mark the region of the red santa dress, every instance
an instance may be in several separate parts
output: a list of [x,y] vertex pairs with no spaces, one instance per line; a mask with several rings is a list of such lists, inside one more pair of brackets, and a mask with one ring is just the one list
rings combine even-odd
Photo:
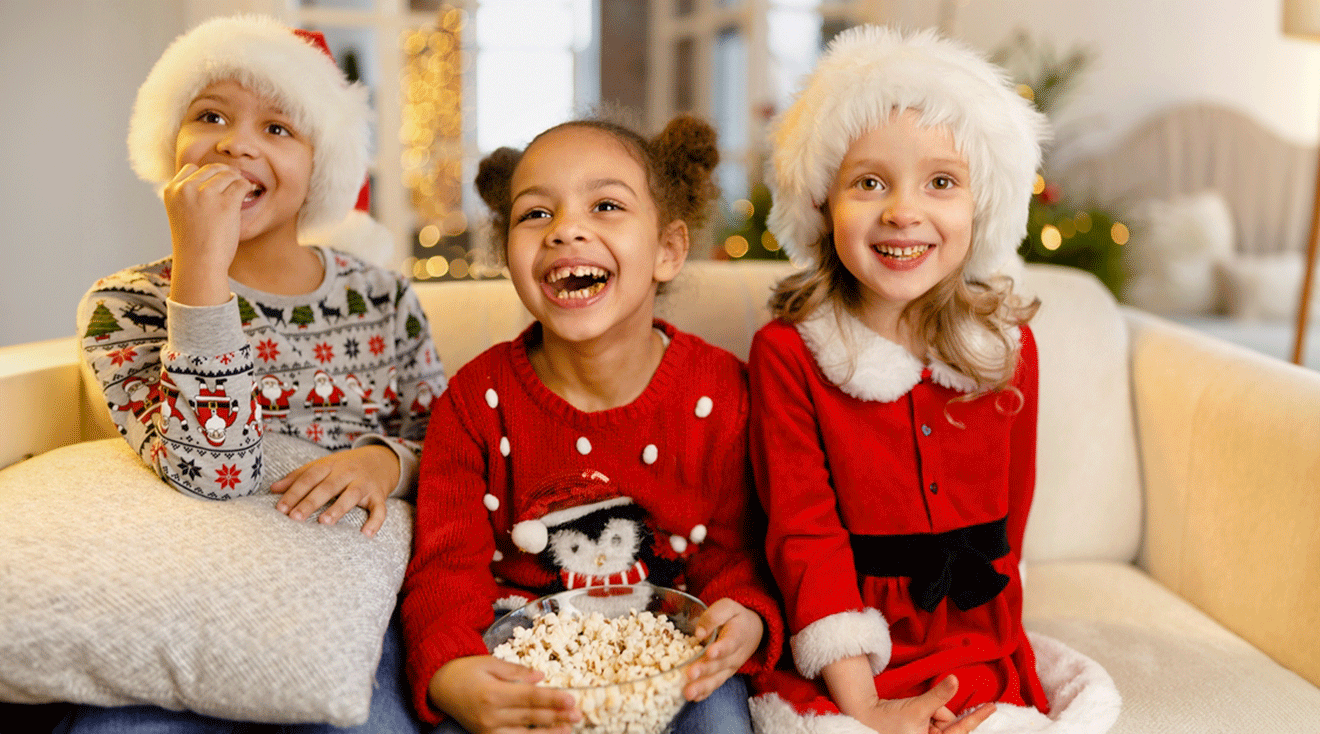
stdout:
[[957,714],[987,702],[1002,702],[1042,720],[1051,707],[1036,671],[1036,657],[1022,623],[1021,547],[1034,489],[1037,403],[1037,353],[1030,329],[1015,329],[1022,350],[1009,390],[964,400],[976,387],[970,379],[936,360],[925,364],[847,315],[837,319],[829,308],[797,325],[773,321],[756,334],[748,363],[752,402],[750,446],[757,488],[769,517],[766,554],[784,597],[795,669],[784,666],[753,681],[763,696],[752,705],[760,731],[853,731],[833,703],[819,673],[831,662],[863,654],[870,660],[877,695],[885,700],[920,695],[949,673],[957,676],[960,688],[948,707]]

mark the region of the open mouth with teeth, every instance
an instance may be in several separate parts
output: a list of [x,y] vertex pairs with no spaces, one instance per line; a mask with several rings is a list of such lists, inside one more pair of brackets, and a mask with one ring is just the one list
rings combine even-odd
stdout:
[[568,300],[577,300],[590,298],[601,292],[613,276],[610,272],[597,266],[585,265],[556,267],[547,273],[544,280],[555,297]]
[[252,188],[244,198],[243,203],[249,203],[254,201],[261,197],[266,191],[265,187],[259,184],[253,184]]
[[881,256],[901,261],[909,261],[918,259],[934,248],[933,244],[922,244],[918,245],[901,247],[897,246],[881,245],[873,245],[872,250]]

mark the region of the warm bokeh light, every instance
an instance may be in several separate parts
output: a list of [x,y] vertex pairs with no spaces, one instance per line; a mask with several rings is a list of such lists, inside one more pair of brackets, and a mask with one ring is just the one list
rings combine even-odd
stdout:
[[1114,242],[1119,245],[1124,245],[1129,241],[1130,235],[1128,227],[1124,224],[1120,222],[1115,222],[1111,228],[1111,237]]
[[769,231],[767,230],[761,233],[760,241],[764,249],[769,252],[776,252],[781,248],[774,235]]
[[468,218],[462,210],[456,209],[445,216],[443,224],[443,230],[445,235],[450,236],[456,236],[462,234],[468,230]]
[[1053,225],[1046,225],[1042,228],[1041,235],[1041,241],[1043,246],[1048,250],[1056,250],[1062,245],[1062,236],[1058,228]]
[[469,273],[469,264],[465,258],[455,258],[449,262],[449,272],[450,276],[456,279],[462,279],[468,277]]
[[746,199],[738,199],[730,204],[730,210],[737,222],[744,222],[752,217],[755,211],[755,208],[751,201]]
[[1016,90],[1020,96],[1030,101],[1035,101],[1035,93],[1033,88],[1026,84],[1022,83],[1017,85]]
[[727,238],[724,242],[724,250],[730,257],[735,259],[743,257],[749,250],[749,243],[745,238],[739,235],[734,235]]
[[1044,191],[1046,183],[1044,177],[1037,173],[1032,191],[1033,195],[1039,195]]
[[439,227],[433,224],[428,224],[419,231],[418,238],[419,244],[424,248],[430,248],[435,246],[439,241],[441,234]]
[[1071,239],[1077,232],[1076,224],[1072,218],[1065,218],[1058,221],[1056,226],[1063,239]]
[[[404,182],[410,192],[412,205],[422,225],[417,243],[424,248],[434,247],[445,237],[466,232],[467,222],[462,210],[463,111],[462,107],[463,57],[460,35],[466,21],[465,12],[450,7],[438,13],[437,26],[412,29],[401,34],[400,45],[405,58],[401,82],[402,118],[399,134],[403,147],[401,158]],[[424,269],[433,278],[438,267],[427,259]]]
[[426,271],[432,278],[439,278],[443,277],[450,272],[449,262],[442,256],[435,256],[426,259]]
[[1090,214],[1085,211],[1079,211],[1074,218],[1074,224],[1078,233],[1084,234],[1089,232],[1093,225],[1093,221]]

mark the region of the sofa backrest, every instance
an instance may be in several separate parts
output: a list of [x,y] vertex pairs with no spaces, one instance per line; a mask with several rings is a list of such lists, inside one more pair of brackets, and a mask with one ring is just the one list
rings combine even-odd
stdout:
[[[1025,555],[1032,561],[1091,559],[1131,561],[1136,557],[1141,531],[1141,490],[1129,389],[1127,338],[1123,318],[1108,291],[1092,276],[1073,269],[1030,265],[1026,270],[1024,289],[1038,295],[1044,303],[1033,325],[1039,344],[1042,379],[1037,458],[1037,493],[1027,532]],[[786,262],[689,262],[658,305],[659,316],[745,359],[754,332],[769,319],[766,303],[774,283],[793,270]],[[429,319],[448,374],[491,345],[515,337],[531,320],[507,280],[458,283],[419,283],[415,287]]]
[[1157,113],[1103,151],[1071,163],[1057,174],[1067,196],[1078,201],[1090,200],[1133,210],[1148,200],[1165,200],[1211,190],[1222,195],[1232,215],[1237,253],[1257,255],[1282,252],[1304,252],[1315,188],[1316,148],[1288,141],[1243,112],[1214,103],[1179,104]]

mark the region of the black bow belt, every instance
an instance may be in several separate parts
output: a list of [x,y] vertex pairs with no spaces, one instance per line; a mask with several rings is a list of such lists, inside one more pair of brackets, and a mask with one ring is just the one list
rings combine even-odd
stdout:
[[937,534],[881,535],[851,535],[851,543],[856,570],[859,574],[876,577],[911,577],[910,589],[916,604],[928,612],[933,611],[943,598],[949,597],[960,609],[965,611],[990,601],[1007,586],[1009,577],[995,570],[991,562],[1008,554],[1009,548],[1006,532],[1006,517],[999,520]]

